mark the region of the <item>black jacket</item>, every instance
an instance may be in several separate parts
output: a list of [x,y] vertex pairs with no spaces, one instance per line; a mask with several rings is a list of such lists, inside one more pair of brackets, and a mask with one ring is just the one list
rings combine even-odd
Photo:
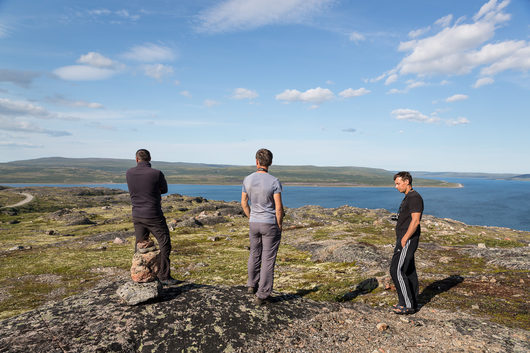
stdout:
[[152,168],[149,162],[139,161],[137,166],[129,169],[126,173],[127,182],[132,204],[132,216],[139,218],[157,218],[163,216],[161,205],[161,195],[168,192],[167,182],[163,173],[156,169]]

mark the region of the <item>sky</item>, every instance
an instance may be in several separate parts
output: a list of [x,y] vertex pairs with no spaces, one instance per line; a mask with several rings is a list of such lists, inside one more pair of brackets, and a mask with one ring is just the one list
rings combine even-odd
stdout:
[[57,156],[66,157],[132,158],[139,147],[150,150],[154,161],[252,165],[257,148],[269,148],[274,154],[274,165],[359,166],[392,170],[530,173],[530,0],[402,0],[349,1],[345,0],[154,0],[148,1],[0,0],[0,162]]

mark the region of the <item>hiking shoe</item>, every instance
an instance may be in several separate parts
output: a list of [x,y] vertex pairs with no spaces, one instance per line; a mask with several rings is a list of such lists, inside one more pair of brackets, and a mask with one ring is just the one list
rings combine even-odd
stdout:
[[408,315],[416,313],[417,310],[414,308],[409,308],[399,305],[393,307],[393,311],[395,314],[402,315]]
[[160,279],[159,280],[159,281],[162,285],[169,286],[178,284],[182,282],[183,281],[180,281],[171,277],[168,277],[170,278],[164,280]]
[[253,287],[247,287],[247,293],[250,294],[254,294],[256,293],[256,289]]
[[269,297],[264,299],[258,298],[260,297],[255,297],[254,302],[257,306],[261,306],[266,304],[270,302],[269,299]]

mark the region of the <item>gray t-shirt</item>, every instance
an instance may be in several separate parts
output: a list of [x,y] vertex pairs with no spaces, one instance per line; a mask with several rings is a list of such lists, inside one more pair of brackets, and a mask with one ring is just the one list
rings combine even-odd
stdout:
[[250,206],[251,210],[250,215],[250,222],[275,224],[276,222],[275,204],[273,195],[278,194],[282,192],[282,186],[279,180],[275,177],[267,173],[259,173],[255,172],[244,178],[242,192],[247,193],[250,201]]

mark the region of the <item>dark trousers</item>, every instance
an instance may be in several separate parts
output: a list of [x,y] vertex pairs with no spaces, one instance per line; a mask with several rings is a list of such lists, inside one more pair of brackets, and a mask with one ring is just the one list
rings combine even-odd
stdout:
[[390,270],[391,276],[396,288],[399,300],[398,304],[410,308],[417,308],[417,300],[419,288],[418,283],[418,279],[414,259],[414,255],[419,243],[419,236],[414,236],[408,240],[403,248],[402,248],[400,239],[397,241],[391,263]]
[[136,243],[149,239],[149,233],[152,233],[156,239],[160,250],[160,267],[158,277],[161,280],[167,280],[170,276],[170,262],[169,257],[171,250],[171,244],[169,230],[167,226],[165,217],[163,216],[157,218],[139,218],[133,217],[134,228],[135,228]]
[[247,286],[257,289],[256,296],[261,299],[266,299],[272,292],[273,286],[275,262],[281,238],[281,233],[278,226],[274,224],[251,222],[249,226],[250,251],[248,263],[248,277]]

